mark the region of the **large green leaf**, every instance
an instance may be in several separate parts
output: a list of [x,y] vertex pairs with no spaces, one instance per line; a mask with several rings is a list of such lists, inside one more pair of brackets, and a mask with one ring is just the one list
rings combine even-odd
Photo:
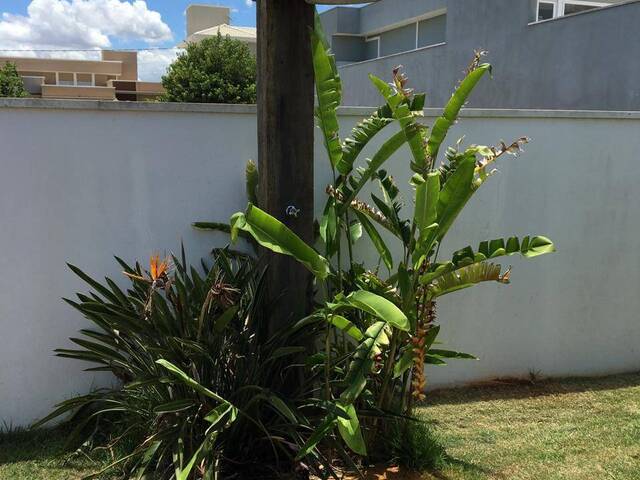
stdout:
[[467,266],[503,256],[509,256],[519,254],[526,258],[533,258],[545,254],[555,252],[555,247],[552,241],[546,237],[542,236],[525,236],[521,240],[516,236],[505,239],[496,239],[488,241],[484,241],[479,244],[477,251],[474,251],[472,247],[468,246],[453,253],[452,261],[432,265],[429,270],[420,278],[421,284],[427,284],[436,279],[446,274]]
[[440,173],[437,171],[430,171],[425,179],[419,174],[414,175],[412,182],[414,184],[416,192],[415,199],[415,204],[414,221],[420,235],[428,227],[437,221],[438,213],[438,201],[440,193]]
[[359,396],[366,386],[367,380],[367,376],[371,373],[374,363],[373,356],[380,351],[380,346],[388,342],[388,338],[386,333],[387,323],[383,321],[378,321],[368,328],[364,335],[364,339],[356,349],[345,379],[346,389],[341,393],[340,400],[345,404],[352,404]]
[[238,230],[242,230],[251,234],[260,245],[274,252],[291,256],[307,267],[317,278],[324,279],[329,275],[330,269],[328,261],[307,244],[285,225],[275,218],[251,204],[249,204],[245,213],[236,213],[231,219],[232,242],[236,240]]
[[359,171],[357,178],[349,178],[354,181],[348,185],[343,185],[344,197],[343,209],[349,206],[360,191],[382,166],[406,141],[403,131],[396,133],[386,141],[371,159],[367,161],[366,167]]
[[462,352],[440,349],[429,349],[428,352],[431,355],[442,358],[461,359],[467,359],[478,360],[478,358],[471,354]]
[[445,107],[442,116],[435,121],[432,127],[431,133],[428,139],[426,151],[432,165],[433,165],[438,155],[439,149],[449,130],[455,123],[461,109],[467,100],[472,91],[485,73],[491,70],[490,64],[482,64],[472,70],[460,84]]
[[452,262],[456,265],[464,266],[463,265],[494,258],[519,254],[527,258],[532,258],[541,255],[555,252],[555,247],[552,241],[546,237],[542,236],[526,236],[521,240],[517,237],[513,236],[505,240],[503,238],[480,242],[477,252],[473,252],[471,246],[454,252]]
[[476,284],[483,282],[494,281],[502,283],[508,283],[501,274],[501,266],[491,263],[483,262],[470,265],[449,273],[445,274],[433,281],[429,287],[429,297],[435,298],[463,289],[468,288]]
[[379,254],[385,264],[390,271],[393,267],[393,261],[391,253],[379,233],[374,226],[368,219],[366,215],[360,211],[354,210],[355,213],[363,227]]
[[367,451],[360,425],[355,408],[353,404],[344,404],[338,401],[337,405],[349,418],[348,420],[342,417],[337,417],[338,429],[341,436],[349,448],[356,453],[363,456],[367,456]]
[[323,134],[326,149],[333,167],[341,163],[343,155],[342,147],[339,135],[339,124],[337,114],[337,109],[341,102],[341,83],[334,56],[329,53],[329,46],[326,41],[319,16],[316,11],[315,28],[311,33],[313,62],[318,106],[316,110],[319,126]]
[[330,324],[334,326],[357,341],[361,341],[364,336],[360,329],[356,326],[349,320],[344,317],[339,315],[332,314],[327,316],[327,320]]
[[370,79],[384,97],[393,114],[394,118],[399,122],[413,156],[412,169],[417,172],[421,173],[425,173],[429,168],[426,149],[427,136],[426,134],[427,128],[416,121],[416,113],[412,111],[411,106],[403,93],[394,89],[388,84],[374,75],[370,74]]
[[409,331],[409,322],[407,316],[394,304],[390,301],[374,293],[363,290],[358,290],[348,295],[345,300],[350,305],[377,317],[402,331]]
[[438,217],[437,222],[439,226],[437,230],[436,238],[439,242],[445,236],[452,224],[464,207],[475,191],[474,183],[473,185],[476,155],[470,154],[464,156],[460,161],[456,169],[447,180],[441,190],[438,199],[437,213]]
[[337,169],[341,175],[346,175],[350,173],[358,156],[369,142],[385,127],[393,122],[393,115],[388,106],[386,105],[379,108],[369,117],[358,123],[353,129],[349,138],[345,139],[343,143],[343,157],[337,165]]

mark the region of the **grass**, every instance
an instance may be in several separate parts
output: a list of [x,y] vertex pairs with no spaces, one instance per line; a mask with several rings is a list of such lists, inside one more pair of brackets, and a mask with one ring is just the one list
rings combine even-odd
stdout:
[[83,453],[78,452],[74,453],[65,452],[64,447],[70,429],[64,428],[59,428],[51,430],[42,430],[34,432],[22,431],[13,431],[0,434],[0,480],[79,480],[85,476],[100,470],[110,463],[111,458],[107,452],[93,453],[90,457]]
[[[429,394],[427,406],[420,409],[420,414],[436,424],[436,429],[446,449],[448,458],[444,467],[434,475],[424,475],[423,479],[456,480],[480,480],[489,479],[512,480],[536,479],[555,480],[589,480],[594,479],[640,480],[640,373],[600,378],[553,380],[532,383],[512,382],[495,382],[462,389],[446,390]],[[23,480],[74,480],[100,469],[109,463],[109,455],[105,452],[89,457],[79,453],[71,454],[62,452],[67,432],[63,429],[35,433],[17,432],[0,435],[0,479]],[[397,478],[390,473],[386,478]]]
[[456,480],[497,479],[513,480],[526,479],[565,480],[586,480],[595,479],[640,480],[640,373],[600,378],[551,380],[533,383],[494,382],[469,388],[434,392],[428,399],[429,405],[421,409],[421,414],[435,423],[449,457],[448,465],[433,478]]

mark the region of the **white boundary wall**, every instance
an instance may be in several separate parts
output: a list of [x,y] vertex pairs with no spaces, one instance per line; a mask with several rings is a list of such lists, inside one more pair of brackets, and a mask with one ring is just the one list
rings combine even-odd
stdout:
[[[78,362],[52,357],[52,349],[69,345],[67,338],[89,324],[59,299],[86,288],[64,265],[68,260],[96,277],[122,278],[112,255],[145,261],[151,251],[178,251],[182,239],[193,261],[207,254],[212,244],[224,245],[225,237],[194,231],[189,224],[195,220],[224,220],[245,205],[243,170],[246,160],[257,156],[255,106],[240,106],[28,100],[0,100],[0,368],[0,421],[22,426],[49,412],[55,402],[110,380],[82,372]],[[546,234],[556,242],[559,252],[527,262],[516,257],[505,262],[514,266],[512,286],[486,285],[449,296],[438,304],[443,338],[450,347],[476,353],[482,360],[452,362],[450,366],[428,369],[432,385],[454,384],[500,376],[526,376],[531,370],[546,375],[593,375],[640,370],[640,113],[616,112],[507,111],[469,110],[448,141],[452,144],[464,131],[467,143],[490,144],[528,134],[533,140],[522,157],[501,161],[498,174],[483,187],[450,236],[445,250],[451,251],[485,239],[511,235]],[[316,142],[316,212],[322,209],[324,188],[330,177],[320,142]],[[402,187],[408,179],[408,150],[404,150],[386,165]],[[365,109],[342,109],[341,118],[346,132],[369,111]],[[373,250],[367,246],[364,258],[373,259]],[[427,123],[436,112],[428,110]]]

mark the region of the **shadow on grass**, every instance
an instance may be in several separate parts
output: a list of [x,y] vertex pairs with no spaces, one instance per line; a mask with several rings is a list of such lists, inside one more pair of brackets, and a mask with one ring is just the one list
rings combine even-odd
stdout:
[[553,395],[611,390],[640,386],[640,372],[603,377],[580,377],[560,379],[549,379],[534,381],[515,379],[500,379],[472,384],[458,388],[441,389],[430,392],[427,397],[427,401],[420,406],[426,407],[433,405],[473,403],[479,401],[522,399]]
[[[447,455],[445,462],[445,466],[454,468],[459,472],[466,474],[473,474],[475,479],[477,475],[481,474],[485,476],[492,475],[494,476],[491,478],[503,478],[499,475],[497,475],[491,470],[476,464],[451,457]],[[441,471],[432,471],[428,473],[438,480],[450,480],[452,477]],[[457,474],[455,478],[460,478]]]
[[31,431],[22,429],[11,429],[8,431],[0,432],[0,465],[10,463],[14,463],[24,461],[42,461],[58,459],[64,452],[63,447],[64,443],[64,439],[67,433],[66,429],[58,428],[60,429]]
[[75,452],[67,450],[65,442],[72,430],[69,426],[62,426],[50,429],[29,430],[19,429],[0,432],[0,467],[26,462],[45,466],[49,470],[57,470],[62,469],[71,471],[82,472],[96,468],[99,463]]

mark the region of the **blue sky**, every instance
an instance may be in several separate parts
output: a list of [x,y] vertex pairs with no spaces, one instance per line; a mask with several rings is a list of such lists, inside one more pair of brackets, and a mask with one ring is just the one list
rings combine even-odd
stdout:
[[[227,6],[232,9],[232,23],[245,26],[255,26],[255,5],[248,6],[247,0],[219,0],[215,1],[187,0],[146,0],[148,9],[159,12],[163,21],[170,27],[176,41],[183,40],[185,33],[185,25],[184,12],[189,3],[208,3]],[[2,0],[0,4],[0,14],[8,14],[27,15],[27,8],[33,0]],[[146,46],[144,39],[126,39],[114,37],[112,39],[114,48],[141,48]],[[161,46],[172,46],[172,41],[164,41]],[[319,10],[323,11],[331,7],[320,6]]]
[[[0,0],[0,55],[19,56],[40,56],[74,58],[97,58],[99,49],[154,49],[138,52],[139,77],[144,80],[158,81],[177,53],[173,47],[185,38],[185,9],[191,3],[209,3],[231,7],[232,24],[243,26],[255,26],[256,6],[249,0],[139,0]],[[330,7],[318,7],[322,12]]]

